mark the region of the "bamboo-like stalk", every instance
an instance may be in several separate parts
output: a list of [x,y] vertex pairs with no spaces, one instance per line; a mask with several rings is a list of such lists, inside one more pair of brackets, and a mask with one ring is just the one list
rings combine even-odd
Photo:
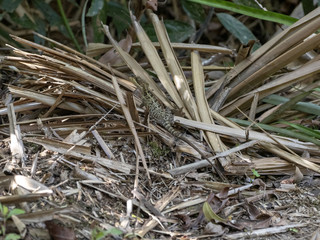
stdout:
[[172,105],[167,99],[163,93],[149,75],[134,58],[131,57],[127,52],[123,51],[116,41],[113,39],[109,31],[108,27],[104,25],[103,28],[106,35],[112,43],[114,47],[117,51],[124,61],[136,76],[140,78],[147,83],[149,87],[158,99],[164,103],[167,107],[172,108]]
[[[151,179],[146,162],[146,161],[141,144],[139,140],[139,138],[137,134],[136,129],[129,111],[128,107],[127,107],[123,96],[120,89],[119,85],[118,85],[116,77],[112,77],[112,80],[116,93],[118,99],[122,109],[125,117],[132,133],[134,137],[135,143],[138,150],[139,154],[141,158],[142,163],[146,171],[147,175],[147,176],[151,184]],[[139,167],[138,161],[139,163],[138,157],[137,160],[136,171],[138,171],[138,165]],[[137,183],[135,183],[135,188],[137,188]]]
[[151,10],[147,10],[148,17],[150,17],[157,35],[161,48],[163,54],[166,61],[172,77],[176,88],[183,102],[186,109],[191,116],[193,120],[200,120],[198,109],[191,92],[186,78],[183,71],[170,43],[170,41],[165,28],[164,23],[160,21],[157,15],[151,12]]
[[[187,117],[191,119],[191,115],[185,107],[183,102],[168,73],[167,72],[165,67],[156,49],[153,45],[151,41],[142,27],[134,18],[132,14],[131,14],[133,26],[140,42],[143,50],[150,63],[151,64],[154,71],[156,72],[157,76],[165,89],[173,100],[176,105],[180,108]],[[141,79],[144,80],[146,79]]]
[[[199,53],[192,51],[191,56],[193,83],[197,105],[198,105],[199,113],[202,122],[210,124],[215,124],[210,113],[210,109],[204,92],[204,75],[200,59]],[[227,148],[223,143],[218,135],[211,132],[205,131],[205,134],[210,145],[212,149],[216,152],[224,152]],[[226,165],[230,164],[231,160],[229,156],[218,158],[222,166],[226,166]]]

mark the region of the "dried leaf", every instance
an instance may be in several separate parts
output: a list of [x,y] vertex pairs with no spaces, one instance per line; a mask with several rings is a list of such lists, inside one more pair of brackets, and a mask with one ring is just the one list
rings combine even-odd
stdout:
[[148,0],[146,3],[146,9],[151,9],[153,11],[157,11],[158,7],[158,0]]
[[227,230],[228,229],[221,226],[222,225],[211,223],[213,222],[208,222],[205,227],[204,232],[207,234],[214,234],[210,237],[213,237],[222,236]]
[[[114,48],[112,48],[102,56],[100,57],[98,61],[104,64],[116,65],[122,63],[122,59],[119,55]],[[127,38],[120,40],[119,45],[123,50],[124,51],[128,53],[130,51],[132,44],[132,39],[130,35],[128,33],[126,37]]]
[[227,220],[222,218],[219,216],[214,212],[213,211],[209,203],[207,202],[205,202],[203,206],[203,209],[202,209],[205,216],[208,222],[209,221],[215,220],[217,222],[226,222]]

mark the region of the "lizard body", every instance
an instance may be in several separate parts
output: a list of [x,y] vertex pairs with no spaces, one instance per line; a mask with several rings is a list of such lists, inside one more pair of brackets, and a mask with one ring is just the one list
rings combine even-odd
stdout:
[[139,78],[135,79],[131,79],[136,86],[140,89],[142,97],[142,102],[149,112],[150,118],[158,124],[166,129],[170,133],[177,138],[185,142],[198,152],[202,158],[207,160],[212,166],[218,174],[223,181],[228,182],[228,181],[224,175],[215,164],[213,164],[201,150],[186,137],[184,136],[182,132],[175,130],[173,126],[174,120],[174,116],[170,109],[163,107],[158,100],[148,88],[148,84]]
[[162,106],[158,100],[152,93],[149,89],[147,84],[143,82],[142,81],[141,79],[137,79],[135,83],[140,89],[142,96],[142,101],[145,107],[148,109],[150,118],[158,124],[163,127],[170,133],[177,138],[182,140],[185,142],[198,152],[202,158],[207,158],[203,152],[198,148],[188,139],[184,136],[182,132],[176,130],[173,126],[174,120],[174,116],[169,108],[166,108]]

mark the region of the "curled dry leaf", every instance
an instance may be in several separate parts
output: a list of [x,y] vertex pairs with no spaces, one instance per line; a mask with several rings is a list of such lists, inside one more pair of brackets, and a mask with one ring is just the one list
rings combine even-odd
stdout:
[[291,177],[282,181],[281,180],[281,184],[291,184],[298,183],[303,179],[303,175],[298,167],[296,167],[294,175]]
[[249,214],[250,219],[253,220],[259,220],[269,218],[271,217],[271,214],[269,214],[266,212],[261,211],[261,209],[260,209],[254,205],[252,204],[248,204],[246,207]]
[[208,234],[213,234],[212,237],[214,236],[218,237],[216,236],[221,236],[227,231],[228,231],[227,229],[218,224],[215,224],[211,222],[210,223],[209,221],[205,227],[204,232]]
[[203,206],[203,212],[207,220],[210,221],[215,220],[217,222],[226,222],[227,220],[222,218],[215,213],[212,209],[209,203],[207,202],[205,202]]
[[[99,62],[103,63],[103,64],[117,65],[123,62],[117,51],[113,48],[112,48],[103,55],[100,57]],[[130,35],[128,34],[127,34],[126,38],[121,40],[119,43],[119,45],[124,51],[128,53],[131,49],[132,43],[132,39]]]
[[158,5],[158,0],[148,0],[146,3],[146,9],[151,9],[153,11],[157,11]]
[[24,188],[24,189],[34,193],[43,193],[52,194],[52,190],[47,187],[41,183],[33,179],[20,175],[16,175],[15,177],[14,175],[14,181],[11,182],[11,188],[20,187]]

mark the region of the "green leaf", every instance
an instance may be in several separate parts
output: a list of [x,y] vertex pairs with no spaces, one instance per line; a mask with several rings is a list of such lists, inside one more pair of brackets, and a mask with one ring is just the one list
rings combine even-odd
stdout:
[[305,15],[312,11],[316,8],[313,3],[315,1],[311,0],[302,0],[302,4],[304,13]]
[[312,91],[307,91],[309,92],[303,92],[284,103],[272,113],[268,116],[262,120],[262,123],[267,123],[271,122],[280,118],[283,113],[287,110],[289,110],[295,106],[298,102],[306,97],[312,93]]
[[98,14],[102,9],[104,5],[104,0],[93,0],[87,14],[86,15],[86,16],[91,17],[98,15]]
[[259,178],[260,176],[260,175],[255,169],[251,169],[252,172],[255,177]]
[[102,28],[101,27],[101,23],[102,21],[104,25],[106,23],[107,15],[107,11],[106,13],[107,8],[107,4],[104,4],[103,9],[96,15],[92,17],[92,27],[94,34],[94,39],[93,39],[95,43],[103,43],[105,38],[105,35]]
[[123,234],[123,232],[117,228],[112,228],[108,230],[109,234],[115,235],[119,236],[119,235]]
[[29,29],[34,29],[36,25],[25,15],[22,16],[24,17],[20,17],[16,14],[11,14],[11,17],[13,21],[21,26],[21,27]]
[[[194,28],[188,24],[181,22],[173,20],[165,20],[164,23],[168,33],[171,42],[182,42],[186,40],[193,34],[194,30]],[[144,29],[148,35],[152,42],[158,42],[153,26],[150,24],[146,24],[148,25],[143,26]]]
[[261,9],[258,9],[251,7],[240,5],[230,2],[222,0],[187,0],[190,1],[195,2],[207,5],[213,7],[220,8],[231,11],[249,16],[260,19],[287,25],[290,25],[297,21],[297,19],[286,15],[269,11],[265,11]]
[[209,203],[207,202],[205,202],[203,206],[203,212],[207,221],[210,221],[215,220],[217,222],[226,222],[227,220],[222,218],[219,216],[214,212],[213,211]]
[[[46,35],[46,23],[43,19],[36,17],[35,16],[35,20],[37,24],[36,25],[35,30],[38,34],[39,33],[44,36]],[[45,40],[36,35],[34,35],[34,39],[35,43],[37,43],[43,45],[45,44]]]
[[253,125],[252,124],[252,122],[244,120],[232,118],[227,118],[234,122],[239,124],[243,126],[252,126],[253,130],[254,129],[257,129],[257,126],[267,131],[278,133],[281,135],[297,139],[308,142],[311,142],[319,146],[320,146],[320,142],[319,140],[302,133],[281,128],[275,127],[265,124],[258,123]]
[[106,231],[99,228],[96,228],[92,230],[91,235],[91,236],[93,240],[98,240],[105,239],[106,236],[110,234],[113,235],[119,236],[120,235],[124,233],[120,230],[116,228],[112,228]]
[[184,10],[189,17],[196,21],[200,23],[204,22],[206,18],[206,15],[204,10],[202,6],[199,4],[185,0],[182,0],[181,2],[183,10]]
[[32,3],[34,4],[35,8],[39,9],[43,14],[46,20],[49,22],[50,26],[57,26],[61,32],[64,36],[69,37],[68,33],[65,27],[62,19],[58,13],[53,9],[52,10],[51,6],[44,1],[42,0],[33,0]]
[[111,1],[107,3],[107,16],[111,17],[117,31],[119,38],[121,34],[121,33],[130,26],[131,22],[131,20],[129,12],[125,5],[120,5],[122,4],[115,2]]
[[99,232],[92,234],[92,239],[95,240],[100,240],[104,238],[104,237],[108,235],[106,231],[99,231]]
[[238,20],[229,14],[223,13],[218,13],[220,14],[216,14],[218,18],[224,27],[234,36],[238,39],[239,39],[242,44],[245,45],[251,40],[257,40],[257,39],[251,31],[243,24]]
[[298,229],[294,228],[290,228],[289,230],[295,233],[298,233],[300,231]]
[[13,233],[9,233],[11,234],[7,234],[4,239],[5,240],[16,240],[21,239],[21,236],[17,234]]
[[2,213],[5,218],[7,218],[8,211],[9,211],[7,206],[3,205],[2,208]]
[[3,10],[11,13],[12,12],[18,7],[22,0],[2,0],[1,3],[0,8]]
[[43,14],[45,18],[50,24],[51,25],[56,26],[63,25],[63,23],[62,19],[58,13],[57,15],[57,12],[51,8],[51,6],[44,1],[40,0],[33,0],[32,2],[36,8],[40,10]]
[[320,133],[317,131],[307,127],[301,126],[303,125],[295,124],[285,121],[280,121],[280,123],[283,123],[288,125],[295,129],[299,130],[302,133],[318,139],[320,139]]
[[24,214],[26,212],[22,209],[16,208],[12,210],[11,210],[8,215],[7,217],[9,218],[14,215]]
[[[320,106],[316,104],[309,102],[297,102],[292,108],[299,111],[315,115],[320,115]],[[286,98],[282,96],[278,96],[278,95],[273,94],[261,100],[264,102],[269,103],[275,105],[277,105],[288,102],[291,99]]]

